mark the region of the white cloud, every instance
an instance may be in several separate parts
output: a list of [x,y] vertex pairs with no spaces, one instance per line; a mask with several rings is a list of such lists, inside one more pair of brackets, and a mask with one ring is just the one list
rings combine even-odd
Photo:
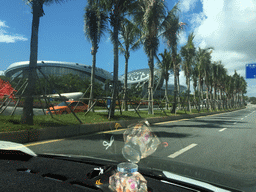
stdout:
[[194,9],[195,6],[197,1],[199,0],[183,0],[181,3],[180,7],[181,11],[185,13],[186,12],[187,12],[192,9]]
[[17,34],[11,34],[9,33],[5,30],[2,28],[8,28],[10,27],[6,25],[5,22],[0,20],[0,42],[9,43],[13,43],[20,40],[20,41],[24,41],[29,40],[21,35]]
[[[256,62],[255,46],[256,44],[256,4],[251,0],[214,0],[216,1],[208,0],[200,0],[203,6],[203,10],[201,13],[193,14],[190,20],[190,24],[195,34],[195,43],[196,47],[200,46],[202,48],[213,46],[214,50],[212,54],[212,60],[217,61],[221,60],[225,68],[228,69],[228,75],[233,75],[235,68],[240,76],[245,76],[245,65],[248,63],[252,63]],[[256,89],[251,89],[252,84],[247,79],[248,85],[248,95],[256,94]]]
[[180,36],[179,39],[179,43],[182,47],[183,46],[187,43],[187,37],[185,32],[182,32],[178,35]]

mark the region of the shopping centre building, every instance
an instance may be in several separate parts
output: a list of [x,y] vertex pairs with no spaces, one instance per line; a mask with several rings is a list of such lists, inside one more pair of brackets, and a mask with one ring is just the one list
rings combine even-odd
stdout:
[[[42,72],[46,75],[55,75],[59,76],[71,73],[75,75],[79,75],[82,78],[86,77],[90,78],[91,72],[91,66],[82,64],[69,62],[51,61],[38,61],[36,66],[40,67]],[[143,69],[140,69],[132,71],[127,74],[128,80],[128,87],[131,87],[131,85],[135,85],[137,87],[143,87],[143,94],[147,92],[148,88],[148,85],[150,70],[147,68]],[[22,72],[25,72],[29,65],[29,61],[24,61],[18,62],[12,64],[4,71],[4,75],[13,79]],[[159,89],[155,92],[155,96],[164,97],[165,88],[163,76],[161,78],[161,73],[160,69],[155,69],[154,72],[155,79],[155,83],[159,83]],[[112,80],[113,78],[111,73],[103,69],[96,67],[95,72],[95,77],[97,82],[104,83],[108,79]],[[169,95],[173,94],[174,88],[174,84],[168,84],[168,93]],[[186,90],[186,86],[180,84],[180,92],[184,91]],[[124,75],[120,75],[119,79],[122,84],[124,83]],[[37,73],[40,79],[43,77],[41,73],[37,69]],[[171,73],[169,79],[173,79],[173,75]],[[22,77],[23,73],[22,75],[19,77]]]
[[[148,88],[148,84],[150,72],[150,69],[148,68],[143,68],[145,69],[140,69],[132,71],[127,74],[127,81],[128,87],[131,87],[131,85],[136,85],[136,87],[142,87],[143,89],[143,95],[147,92]],[[159,87],[156,92],[155,90],[154,97],[158,95],[161,99],[164,96],[165,92],[165,81],[163,75],[161,78],[161,70],[159,69],[154,69],[154,75],[155,81],[154,81],[157,85],[159,82]],[[172,84],[168,84],[168,95],[173,95],[174,91],[174,85]],[[182,85],[180,85],[180,92],[182,92],[186,90],[186,86]],[[122,82],[124,82],[124,75],[123,75],[118,79]],[[169,80],[174,78],[172,74],[170,74],[169,79]]]
[[[58,76],[65,75],[71,73],[75,75],[79,75],[81,78],[88,77],[90,78],[91,72],[91,66],[82,64],[68,62],[50,61],[37,61],[37,66],[40,67],[42,72],[46,75],[54,75]],[[20,62],[17,62],[12,64],[4,71],[4,75],[11,78],[12,79],[27,69],[29,65],[29,61],[24,61]],[[107,71],[96,67],[95,72],[95,77],[97,82],[98,79],[98,81],[103,83],[107,79],[111,79],[113,78],[111,74]],[[37,70],[37,73],[40,79],[43,77],[41,73]]]

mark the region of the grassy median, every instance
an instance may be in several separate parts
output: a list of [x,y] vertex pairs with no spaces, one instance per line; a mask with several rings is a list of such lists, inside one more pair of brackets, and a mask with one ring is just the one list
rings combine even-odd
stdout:
[[[0,132],[8,132],[24,130],[35,129],[40,129],[46,127],[57,127],[69,125],[73,125],[80,124],[73,114],[68,114],[64,115],[53,115],[53,118],[49,115],[34,116],[34,125],[30,125],[20,124],[21,115],[11,116],[13,117],[0,115]],[[126,120],[140,119],[137,113],[133,111],[123,111],[121,116],[120,112],[115,112],[115,116],[112,120],[108,120],[108,112],[89,112],[85,117],[84,112],[76,113],[77,117],[85,124],[107,122],[111,121]],[[149,115],[147,110],[139,111],[141,118],[159,117],[170,116],[174,116],[175,114],[170,113],[170,110],[164,112],[160,110],[154,110],[154,115]],[[191,113],[187,111],[181,110],[177,110],[176,115],[191,114],[198,113],[197,109],[192,109]],[[202,113],[209,112],[205,109],[199,112]],[[218,111],[224,111],[223,109]]]

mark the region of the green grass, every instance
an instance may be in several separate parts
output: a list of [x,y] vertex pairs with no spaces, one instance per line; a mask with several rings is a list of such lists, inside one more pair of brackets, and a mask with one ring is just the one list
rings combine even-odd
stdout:
[[[0,116],[0,132],[8,132],[24,130],[35,129],[40,129],[46,127],[58,127],[68,125],[80,125],[79,121],[75,118],[73,114],[68,114],[64,115],[53,115],[53,118],[49,115],[34,116],[34,125],[20,124],[21,115],[16,115],[12,117],[8,116]],[[123,111],[121,116],[120,112],[115,112],[115,116],[112,120],[108,120],[108,113],[104,112],[94,113],[90,112],[84,117],[84,112],[76,113],[77,117],[85,124],[96,123],[100,123],[113,121],[124,120],[129,120],[140,119],[136,112],[132,111]],[[147,110],[142,110],[138,112],[142,118],[145,118],[167,116],[160,110],[154,110],[154,115],[149,115]],[[196,109],[192,109],[192,113],[182,110],[177,110],[176,115],[199,113]],[[168,116],[173,116],[176,114],[171,114],[170,109],[165,111]],[[205,109],[200,111],[200,113],[209,112]]]

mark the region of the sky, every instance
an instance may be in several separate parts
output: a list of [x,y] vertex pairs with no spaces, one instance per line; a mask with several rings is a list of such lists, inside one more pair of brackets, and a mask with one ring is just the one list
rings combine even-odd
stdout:
[[[215,47],[212,53],[212,61],[222,61],[222,63],[227,70],[229,75],[233,75],[235,69],[241,76],[245,77],[245,64],[256,63],[256,56],[255,52],[256,44],[256,0],[180,0],[180,21],[186,23],[186,27],[179,35],[179,40],[178,49],[186,44],[187,38],[190,33],[194,31],[194,43],[197,48]],[[91,44],[89,40],[85,38],[83,29],[84,25],[83,17],[85,12],[86,0],[67,0],[60,4],[52,4],[44,7],[45,15],[40,18],[38,49],[38,60],[63,61],[91,65],[92,61],[91,48]],[[1,0],[0,13],[0,71],[5,71],[13,62],[25,61],[29,61],[32,19],[31,8],[21,0]],[[96,58],[96,67],[104,69],[113,73],[113,45],[110,40],[107,32],[101,40]],[[139,69],[148,68],[148,59],[142,47],[138,50],[130,53],[130,57],[128,67],[128,72]],[[247,97],[256,96],[256,79],[245,79],[248,85],[247,90]],[[119,76],[124,74],[125,61],[124,55],[119,54]],[[161,37],[158,53],[162,53],[167,46]],[[166,0],[169,11],[178,1]],[[181,71],[180,82],[181,85],[185,85],[185,80],[184,73]],[[168,83],[172,83],[175,81],[171,78]],[[193,87],[191,81],[192,93]]]

